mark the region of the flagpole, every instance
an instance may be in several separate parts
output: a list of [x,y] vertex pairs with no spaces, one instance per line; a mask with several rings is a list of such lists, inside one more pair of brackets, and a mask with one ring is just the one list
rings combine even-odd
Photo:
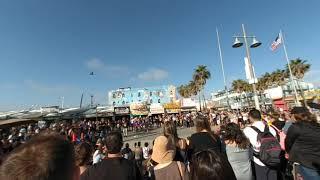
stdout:
[[297,106],[301,106],[300,102],[298,100],[298,96],[296,86],[294,82],[293,76],[289,60],[286,48],[285,42],[283,36],[284,36],[282,32],[282,30],[280,30],[281,39],[283,43],[283,47],[286,58],[289,71],[290,74],[291,84],[293,87],[295,95],[295,105]]
[[221,67],[223,76],[224,84],[226,93],[227,101],[228,108],[230,108],[229,95],[228,88],[227,86],[225,74],[223,61],[221,48],[220,41],[219,33],[218,28],[216,28],[216,32],[217,36],[218,46],[220,58]]

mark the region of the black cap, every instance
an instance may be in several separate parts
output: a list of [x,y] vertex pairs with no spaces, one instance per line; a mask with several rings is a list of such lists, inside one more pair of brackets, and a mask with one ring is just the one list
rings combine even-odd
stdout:
[[305,107],[293,107],[292,111],[291,109],[291,114],[295,114],[306,113],[310,113],[309,109]]

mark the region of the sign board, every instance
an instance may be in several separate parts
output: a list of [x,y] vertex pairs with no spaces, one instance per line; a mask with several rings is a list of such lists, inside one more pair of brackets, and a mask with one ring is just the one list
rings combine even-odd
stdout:
[[148,115],[149,112],[147,106],[144,104],[139,103],[135,103],[130,105],[131,114],[134,115]]
[[169,114],[179,113],[180,111],[180,109],[166,109],[166,112]]
[[130,111],[129,107],[115,107],[114,110],[115,114],[118,115],[126,115],[130,113]]
[[183,98],[181,101],[181,108],[190,107],[196,107],[196,104],[194,100],[190,98]]
[[164,107],[160,104],[151,104],[150,107],[150,114],[163,114],[164,112]]
[[283,98],[283,91],[281,87],[279,86],[275,88],[272,88],[268,89],[264,92],[266,92],[269,98],[274,100],[275,99],[279,99]]

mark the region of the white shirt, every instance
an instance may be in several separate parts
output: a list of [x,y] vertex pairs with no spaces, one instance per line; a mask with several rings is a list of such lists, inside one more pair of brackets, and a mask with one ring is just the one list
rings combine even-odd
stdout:
[[[253,129],[249,126],[243,130],[243,132],[249,140],[251,144],[253,147],[254,151],[259,152],[260,147],[260,143],[257,142],[257,139],[258,133]],[[265,124],[261,121],[257,121],[253,123],[252,126],[254,126],[260,130],[262,132],[264,132]],[[259,159],[254,156],[253,157],[253,161],[260,166],[265,166]],[[269,130],[272,135],[276,137],[276,132],[273,128],[269,126]]]
[[97,149],[93,155],[93,164],[99,163],[101,160],[102,162],[102,160],[104,157],[104,155],[98,150]]
[[150,151],[149,147],[144,147],[142,149],[143,151],[143,155],[144,159],[148,159],[149,157],[149,151]]

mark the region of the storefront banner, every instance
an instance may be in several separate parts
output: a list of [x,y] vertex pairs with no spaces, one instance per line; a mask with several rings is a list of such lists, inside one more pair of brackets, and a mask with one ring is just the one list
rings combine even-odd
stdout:
[[129,107],[115,107],[114,110],[115,114],[120,115],[125,115],[130,113],[130,111]]

